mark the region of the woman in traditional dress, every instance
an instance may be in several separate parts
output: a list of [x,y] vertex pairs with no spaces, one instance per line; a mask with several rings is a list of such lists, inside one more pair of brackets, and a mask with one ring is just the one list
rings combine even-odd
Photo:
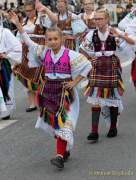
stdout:
[[[33,40],[39,44],[44,44],[45,42],[45,35],[44,37],[45,32],[48,27],[52,26],[55,15],[47,8],[44,6],[38,1],[36,1],[36,5],[34,1],[27,1],[24,6],[26,15],[26,19],[24,21],[23,26],[25,30]],[[17,74],[17,70],[20,75],[19,78],[22,82],[23,80],[23,84],[26,84],[26,85],[28,92],[28,96],[29,106],[30,107],[26,108],[26,112],[30,112],[35,110],[37,109],[37,105],[35,95],[37,88],[32,88],[35,87],[36,87],[27,82],[27,84],[25,81],[21,76],[23,77],[24,75],[29,76],[30,71],[35,69],[40,65],[37,63],[31,63],[32,60],[33,62],[33,54],[30,49],[28,52],[28,49],[24,43],[23,45],[23,59],[22,63],[20,67],[18,65],[18,69],[15,70]],[[36,9],[42,13],[42,11],[46,12],[46,15],[39,17],[37,12]],[[20,33],[18,33],[17,36],[18,38],[20,35]],[[23,70],[26,69],[26,71]],[[50,19],[51,17],[51,21]]]
[[134,86],[136,89],[136,44],[135,46],[136,42],[136,9],[135,9],[131,11],[125,18],[120,21],[119,25],[118,25],[120,29],[126,33],[133,39],[134,43],[133,42],[134,46],[128,47],[130,46],[126,46],[128,45],[124,43],[124,51],[129,52],[129,55],[135,58],[134,59],[132,62],[131,69],[131,75]]
[[10,60],[16,62],[14,63],[19,63],[21,62],[22,54],[22,48],[21,44],[17,39],[11,32],[11,31],[7,29],[0,26],[0,118],[5,119],[3,120],[9,119],[11,114],[15,108],[14,88],[13,85],[13,76],[10,62],[9,62]]

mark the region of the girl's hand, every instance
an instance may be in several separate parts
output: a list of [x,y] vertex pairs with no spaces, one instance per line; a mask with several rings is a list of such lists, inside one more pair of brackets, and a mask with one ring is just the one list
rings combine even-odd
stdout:
[[43,13],[41,12],[45,12],[45,6],[38,0],[36,0],[35,7],[37,11]]
[[9,14],[9,19],[13,24],[17,26],[19,23],[19,19],[17,15],[12,11],[10,11]]
[[120,36],[120,33],[115,29],[117,28],[110,28],[110,32],[113,36],[118,37]]
[[73,80],[72,81],[66,82],[65,81],[65,85],[64,83],[66,89],[70,89],[74,88],[77,84],[77,82]]

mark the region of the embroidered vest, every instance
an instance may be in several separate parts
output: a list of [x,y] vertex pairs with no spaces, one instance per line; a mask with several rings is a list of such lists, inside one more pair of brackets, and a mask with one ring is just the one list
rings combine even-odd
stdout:
[[[99,37],[98,34],[98,30],[95,30],[93,34],[92,41],[94,47],[94,51],[97,52],[102,51],[102,42]],[[104,50],[107,51],[115,51],[116,49],[116,42],[114,37],[110,35],[109,35],[105,42],[104,43],[104,48],[105,46]]]
[[69,49],[65,49],[63,54],[60,58],[56,63],[54,63],[52,58],[51,57],[51,50],[48,50],[45,55],[44,63],[45,69],[45,73],[54,73],[54,74],[58,73],[65,74],[70,74],[71,76],[71,71],[70,60],[68,55],[69,53]]

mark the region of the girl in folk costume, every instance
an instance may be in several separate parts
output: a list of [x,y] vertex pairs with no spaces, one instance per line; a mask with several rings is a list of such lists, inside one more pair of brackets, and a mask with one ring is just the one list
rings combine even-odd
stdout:
[[[79,14],[78,17],[86,24],[87,28],[83,31],[80,33],[79,33],[76,35],[79,39],[79,46],[81,43],[84,39],[88,32],[90,32],[90,31],[95,29],[95,25],[94,14],[95,13],[94,10],[94,2],[91,0],[86,0],[82,1],[84,13]],[[82,51],[81,52],[82,54]]]
[[66,0],[57,0],[57,4],[58,16],[58,21],[57,26],[64,32],[65,42],[65,46],[71,49],[75,49],[76,44],[75,39],[72,32],[72,27],[71,25],[73,24],[71,24],[73,20],[77,18],[77,15],[69,11],[68,12],[67,5],[68,5]]
[[22,35],[22,37],[27,45],[28,45],[29,49],[33,50],[35,57],[35,62],[39,61],[43,64],[45,72],[45,79],[40,88],[38,94],[38,99],[40,110],[40,116],[39,116],[36,124],[36,128],[41,128],[46,132],[52,135],[56,138],[56,157],[51,160],[51,164],[59,168],[64,168],[64,163],[70,154],[67,150],[71,149],[73,145],[73,135],[77,122],[79,111],[79,100],[77,92],[75,88],[79,81],[86,77],[89,72],[91,68],[91,63],[83,55],[68,49],[62,46],[62,32],[57,28],[52,28],[48,29],[46,33],[47,37],[47,44],[48,48],[44,46],[42,47],[32,41],[26,33],[22,28],[14,14],[11,14],[12,18],[12,22],[14,22],[17,26]]
[[96,25],[95,26],[94,12],[95,14],[94,9],[94,2],[91,0],[83,0],[82,2],[84,10],[84,13],[79,14],[78,17],[82,19],[84,21],[88,28],[87,27],[86,35],[87,33],[88,32],[93,29],[95,29]]
[[117,47],[116,45],[115,36],[122,38],[131,44],[133,43],[132,39],[125,35],[119,32],[119,31],[108,26],[109,21],[109,17],[108,13],[102,10],[97,10],[95,16],[95,20],[97,28],[96,30],[90,32],[86,37],[85,41],[81,44],[81,48],[91,61],[92,65],[92,69],[89,76],[89,82],[84,94],[88,96],[87,102],[92,104],[92,124],[91,131],[87,139],[91,141],[97,141],[99,136],[98,131],[98,127],[100,114],[102,107],[109,107],[111,124],[107,137],[113,137],[117,136],[117,118],[119,113],[123,108],[121,97],[123,95],[124,89],[123,82],[121,76],[121,70],[120,61],[115,53]]
[[[35,5],[35,2],[33,1],[27,1],[24,6],[26,15],[27,17],[24,22],[23,26],[25,30],[33,40],[39,44],[44,44],[45,42],[45,37],[44,35],[46,28],[50,27],[52,25],[52,21],[51,20],[54,20],[54,15],[49,9],[45,7],[38,1],[37,0]],[[26,112],[30,112],[37,109],[36,104],[35,91],[37,90],[36,86],[34,86],[30,83],[29,83],[33,77],[30,77],[30,81],[27,81],[21,77],[27,76],[27,78],[30,74],[30,71],[34,71],[39,64],[37,63],[32,63],[34,58],[33,53],[30,49],[28,52],[28,49],[24,43],[23,44],[23,60],[22,64],[15,69],[16,73],[20,74],[19,75],[19,78],[28,89],[28,96],[30,105],[29,106],[26,110]],[[38,17],[36,10],[37,9],[41,14],[43,11],[43,6],[44,8],[44,13],[46,10],[47,15],[46,16]],[[20,36],[19,32],[16,36]],[[43,26],[39,23],[42,22]],[[44,29],[43,27],[44,25]]]
[[11,60],[17,63],[20,63],[21,61],[22,52],[22,48],[21,44],[9,30],[0,26],[0,118],[4,119],[9,119],[12,112],[15,107],[15,102],[13,88],[13,76],[11,68],[11,64],[10,64],[9,60]]

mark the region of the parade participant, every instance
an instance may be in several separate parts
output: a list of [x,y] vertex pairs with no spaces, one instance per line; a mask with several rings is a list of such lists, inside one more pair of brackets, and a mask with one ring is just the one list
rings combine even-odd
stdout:
[[84,21],[88,28],[87,31],[88,32],[90,31],[88,30],[95,29],[95,25],[94,14],[95,13],[94,10],[94,4],[93,0],[83,0],[82,3],[83,5],[84,13],[79,14],[78,17],[79,17]]
[[120,21],[118,25],[119,29],[123,30],[124,32],[130,23],[131,25],[131,23],[136,17],[136,9],[133,10],[128,14]]
[[68,10],[68,5],[66,0],[57,0],[57,4],[58,16],[58,21],[57,26],[63,31],[65,38],[65,46],[69,48],[74,50],[76,48],[76,44],[75,37],[73,35],[72,28],[72,24],[71,24],[74,19],[77,19],[77,15],[73,13]]
[[[95,13],[94,10],[94,4],[93,0],[84,0],[83,2],[82,0],[83,8],[84,12],[79,14],[78,17],[83,20],[84,23],[86,24],[87,28],[83,31],[81,33],[77,33],[76,37],[77,37],[78,40],[79,38],[79,46],[84,39],[88,32],[90,32],[90,31],[95,29],[95,25],[94,14]],[[82,54],[82,51],[81,52]]]
[[1,18],[0,16],[2,24],[4,28],[6,28],[10,29],[13,34],[15,34],[16,29],[15,25],[8,21],[8,9],[7,11],[1,10],[0,9],[1,13]]
[[136,89],[136,52],[135,54],[135,58],[132,63],[131,68],[131,75],[134,86]]
[[134,18],[130,24],[129,23],[125,31],[125,32],[129,34],[129,36],[133,39],[134,43],[134,46],[130,46],[132,47],[130,52],[131,52],[131,55],[134,56],[135,56],[133,62],[132,60],[131,69],[131,76],[135,89],[136,87],[136,18]]
[[113,28],[109,27],[109,16],[107,11],[101,10],[97,10],[95,16],[95,20],[97,29],[87,34],[85,41],[81,44],[81,48],[83,52],[87,55],[90,60],[92,64],[92,68],[89,77],[89,82],[84,94],[88,96],[87,102],[92,104],[92,124],[91,131],[87,139],[90,141],[97,141],[99,137],[98,128],[100,113],[102,108],[106,106],[109,107],[110,114],[110,118],[111,122],[109,131],[107,135],[109,138],[117,136],[117,120],[119,112],[122,111],[123,107],[121,97],[123,95],[124,89],[123,82],[121,76],[121,69],[120,62],[119,58],[114,54],[117,48],[115,38],[116,35],[118,38],[122,38],[131,44],[132,40],[127,36],[121,33]]
[[15,108],[14,87],[13,89],[13,76],[10,62],[8,61],[10,60],[14,61],[16,63],[20,63],[21,61],[22,52],[22,48],[21,44],[11,32],[7,29],[0,26],[0,118],[2,118],[4,120],[9,119],[11,114]]
[[125,33],[129,34],[129,36],[133,39],[134,43],[133,41],[134,46],[132,46],[131,50],[130,47],[128,47],[125,43],[124,46],[124,50],[128,51],[127,52],[129,51],[130,56],[133,56],[131,57],[135,56],[134,60],[132,61],[131,70],[131,74],[132,80],[134,84],[135,89],[136,87],[136,45],[135,47],[136,41],[136,9],[135,9],[129,13],[119,24],[120,25],[118,25],[120,29],[124,31]]
[[[27,1],[24,5],[25,12],[26,14],[26,18],[24,22],[23,26],[25,30],[33,40],[39,44],[44,44],[45,42],[45,38],[44,34],[46,29],[52,25],[52,20],[51,22],[50,17],[53,21],[54,19],[55,14],[52,19],[52,14],[53,14],[49,9],[44,6],[38,1],[36,1],[36,7],[35,9],[35,2],[33,1]],[[33,71],[35,68],[35,71],[38,65],[37,63],[31,63],[31,62],[34,57],[33,58],[33,54],[30,50],[29,52],[27,48],[23,43],[23,59],[22,63],[20,67],[18,65],[18,69],[15,69],[16,73],[23,77],[27,74],[27,72]],[[30,107],[26,108],[26,112],[30,112],[36,110],[37,108],[36,100],[35,95],[37,88],[33,88],[32,84],[28,86],[26,86],[28,90],[28,96],[29,106]],[[39,17],[37,12],[36,9],[41,12],[39,13],[42,13],[42,11],[46,11],[46,16]],[[31,84],[29,83],[24,83],[25,81],[23,78],[19,77],[20,80],[23,81],[24,84]],[[20,37],[20,35],[18,32],[17,37]],[[41,20],[42,26],[40,23]],[[29,71],[28,70],[28,68],[30,68]],[[44,29],[43,27],[44,25]]]
[[52,12],[49,8],[45,6],[38,0],[36,0],[35,3],[35,7],[38,13],[39,13],[39,17],[41,22],[41,25],[45,27],[46,29],[51,27],[52,26],[56,25],[58,21],[58,18],[56,14]]
[[64,161],[68,158],[69,154],[67,150],[72,148],[73,144],[73,135],[77,122],[79,111],[79,100],[77,92],[75,87],[83,78],[87,76],[91,68],[91,64],[83,55],[68,49],[62,46],[62,31],[58,28],[49,28],[46,33],[47,37],[47,44],[48,48],[44,46],[43,48],[37,44],[32,41],[19,23],[19,22],[15,14],[10,14],[12,20],[16,25],[18,29],[21,33],[23,39],[27,45],[33,52],[35,56],[35,62],[39,61],[43,64],[45,72],[45,80],[40,88],[39,87],[38,99],[40,110],[40,115],[38,119],[36,124],[36,128],[40,128],[52,135],[56,138],[56,149],[57,153],[56,157],[51,160],[51,164],[56,166],[58,168],[64,168]]
[[117,4],[116,9],[117,20],[117,24],[124,18],[125,14],[125,8],[119,3],[121,2],[117,2],[120,4]]

